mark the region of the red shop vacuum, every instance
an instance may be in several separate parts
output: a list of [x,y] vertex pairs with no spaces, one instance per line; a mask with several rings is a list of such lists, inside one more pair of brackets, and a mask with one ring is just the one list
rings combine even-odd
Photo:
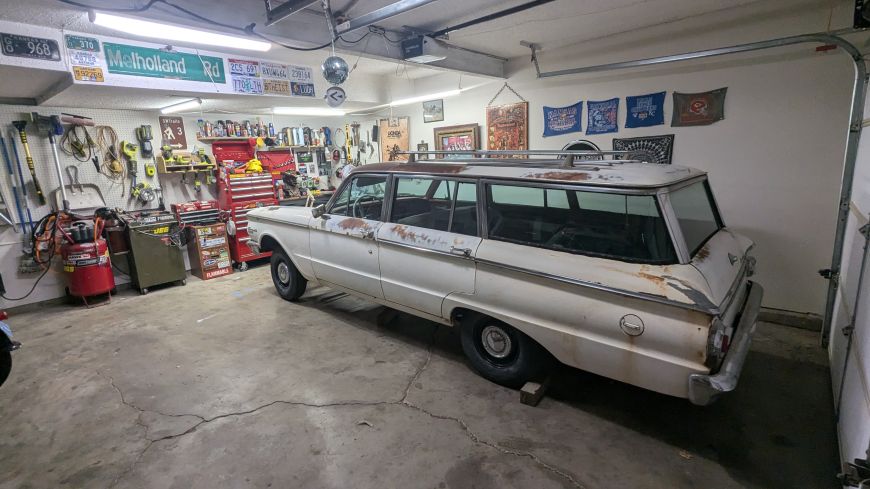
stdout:
[[102,220],[98,219],[93,223],[85,221],[76,221],[64,232],[64,242],[61,247],[64,272],[68,274],[68,292],[71,296],[80,298],[87,307],[91,307],[87,299],[106,294],[107,298],[106,302],[110,301],[111,295],[115,288],[114,277],[106,240],[100,236],[102,229]]

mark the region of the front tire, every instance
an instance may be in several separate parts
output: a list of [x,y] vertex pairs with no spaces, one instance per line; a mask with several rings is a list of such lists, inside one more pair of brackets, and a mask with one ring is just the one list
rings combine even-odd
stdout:
[[12,361],[11,352],[7,351],[2,351],[0,354],[0,385],[2,385],[8,377],[11,371]]
[[295,301],[304,294],[307,286],[307,281],[301,274],[283,250],[277,250],[272,253],[270,261],[271,265],[271,274],[273,282],[278,293],[282,298],[288,301]]
[[552,362],[550,355],[538,344],[525,334],[505,323],[486,316],[476,316],[469,319],[461,328],[461,342],[464,353],[475,370],[483,377],[498,384],[513,388],[521,387],[525,382],[535,379],[548,370]]

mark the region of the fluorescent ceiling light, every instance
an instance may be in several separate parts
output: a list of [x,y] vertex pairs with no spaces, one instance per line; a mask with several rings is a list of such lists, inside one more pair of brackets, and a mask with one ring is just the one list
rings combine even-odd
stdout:
[[417,63],[426,64],[432,63],[446,59],[446,55],[421,54],[417,56],[406,58],[405,61]]
[[343,116],[347,113],[344,110],[338,109],[318,107],[273,107],[273,114],[288,115],[321,116]]
[[190,110],[196,110],[200,108],[202,101],[199,97],[194,99],[190,100],[162,108],[160,111],[163,114],[168,114],[182,112]]
[[163,41],[176,41],[238,49],[260,51],[268,51],[271,47],[271,43],[253,40],[248,38],[221,34],[178,26],[113,15],[100,12],[91,12],[90,19],[94,24],[135,35],[159,39]]
[[406,105],[421,102],[445,98],[457,95],[461,93],[462,89],[453,90],[420,96],[396,100],[389,103],[389,106],[395,106]]

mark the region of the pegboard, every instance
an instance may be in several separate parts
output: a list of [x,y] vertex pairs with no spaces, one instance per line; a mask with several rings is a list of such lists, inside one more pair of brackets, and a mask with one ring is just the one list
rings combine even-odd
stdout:
[[[24,158],[24,151],[17,132],[11,125],[12,120],[29,120],[29,113],[35,111],[45,116],[69,113],[92,118],[97,125],[108,125],[115,129],[119,141],[128,140],[138,145],[135,129],[144,124],[152,125],[154,154],[158,154],[161,142],[157,111],[6,105],[0,105],[0,127],[14,164],[14,157],[11,152],[13,143],[21,157],[25,181],[28,186],[28,202],[34,221],[52,211],[52,193],[60,186],[47,136],[41,135],[33,123],[28,122],[27,129],[28,140],[35,163],[36,174],[49,204],[39,207]],[[197,119],[214,120],[220,119],[251,120],[263,119],[266,123],[272,122],[276,128],[305,126],[316,127],[344,128],[345,123],[360,122],[364,133],[377,121],[346,118],[326,118],[318,119],[284,116],[204,113],[200,115],[183,115],[188,148],[201,147],[211,154],[211,145],[196,141]],[[79,181],[83,184],[96,184],[100,189],[108,207],[132,210],[157,207],[157,200],[145,206],[130,196],[130,179],[126,179],[121,186],[96,170],[91,161],[81,162],[59,150],[61,168],[71,165],[78,167]],[[148,177],[145,173],[145,161],[137,151],[138,181],[143,181],[154,187],[162,187],[164,200],[167,208],[173,203],[195,200],[208,200],[216,198],[216,190],[203,185],[201,193],[193,190],[193,175],[165,174]],[[12,191],[4,162],[0,162],[0,186],[10,211],[10,218],[17,223]],[[371,159],[367,158],[368,154],[363,153],[363,164],[378,161],[380,151],[376,149]],[[96,139],[96,129],[88,127],[92,137]],[[66,173],[63,174],[65,182],[69,186]]]
[[[34,161],[36,174],[48,203],[40,207],[33,188],[31,177],[26,165],[24,150],[17,132],[11,124],[13,120],[29,120],[29,113],[34,111],[42,115],[59,115],[63,112],[93,118],[96,125],[109,125],[117,132],[119,142],[126,140],[138,145],[135,129],[144,124],[150,124],[156,137],[152,142],[156,154],[160,146],[158,121],[156,112],[128,110],[87,109],[29,106],[0,105],[0,126],[14,166],[13,143],[22,161],[22,167],[28,193],[28,204],[35,220],[52,211],[52,193],[60,187],[48,137],[40,133],[34,123],[28,122],[26,130],[28,141]],[[83,184],[96,184],[100,189],[108,207],[127,209],[137,209],[157,207],[157,200],[145,206],[130,196],[130,181],[129,177],[122,183],[116,183],[106,176],[98,172],[91,161],[80,161],[58,150],[62,171],[69,165],[77,166],[79,181]],[[145,174],[145,161],[137,150],[137,182],[146,182],[153,187],[162,187],[167,206],[172,202],[191,199],[196,197],[187,198],[170,179],[162,183],[157,175],[150,177]],[[7,205],[11,208],[14,204],[5,162],[0,162],[0,182]],[[91,137],[96,139],[96,129],[88,127]],[[65,184],[69,185],[68,176],[64,173]],[[13,220],[17,221],[17,217],[12,210]],[[104,157],[99,153],[101,163]]]

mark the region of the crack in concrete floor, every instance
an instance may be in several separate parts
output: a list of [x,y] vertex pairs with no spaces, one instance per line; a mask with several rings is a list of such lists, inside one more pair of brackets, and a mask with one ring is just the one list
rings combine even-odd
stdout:
[[[116,487],[124,478],[132,472],[151,447],[158,442],[179,438],[194,432],[201,426],[223,418],[249,415],[275,405],[301,406],[315,408],[326,408],[346,406],[367,406],[392,405],[404,407],[425,414],[432,418],[456,423],[464,434],[476,444],[488,447],[507,455],[529,458],[542,468],[564,479],[578,489],[586,488],[576,478],[566,471],[555,465],[546,462],[531,452],[508,449],[482,438],[471,430],[467,423],[457,417],[436,414],[420,406],[410,403],[407,399],[411,388],[430,364],[438,329],[436,326],[428,343],[426,359],[416,370],[406,385],[401,398],[396,401],[346,401],[327,403],[310,403],[302,401],[275,400],[248,410],[227,413],[208,418],[195,414],[179,414],[165,413],[155,410],[141,408],[126,400],[122,390],[117,386],[111,376],[98,371],[99,375],[107,379],[112,387],[118,394],[123,405],[127,406],[137,411],[136,424],[144,429],[144,437],[148,442],[129,466],[110,483],[109,489]],[[153,439],[148,437],[149,428],[140,418],[145,411],[168,417],[194,417],[200,420],[182,432],[168,435]]]

